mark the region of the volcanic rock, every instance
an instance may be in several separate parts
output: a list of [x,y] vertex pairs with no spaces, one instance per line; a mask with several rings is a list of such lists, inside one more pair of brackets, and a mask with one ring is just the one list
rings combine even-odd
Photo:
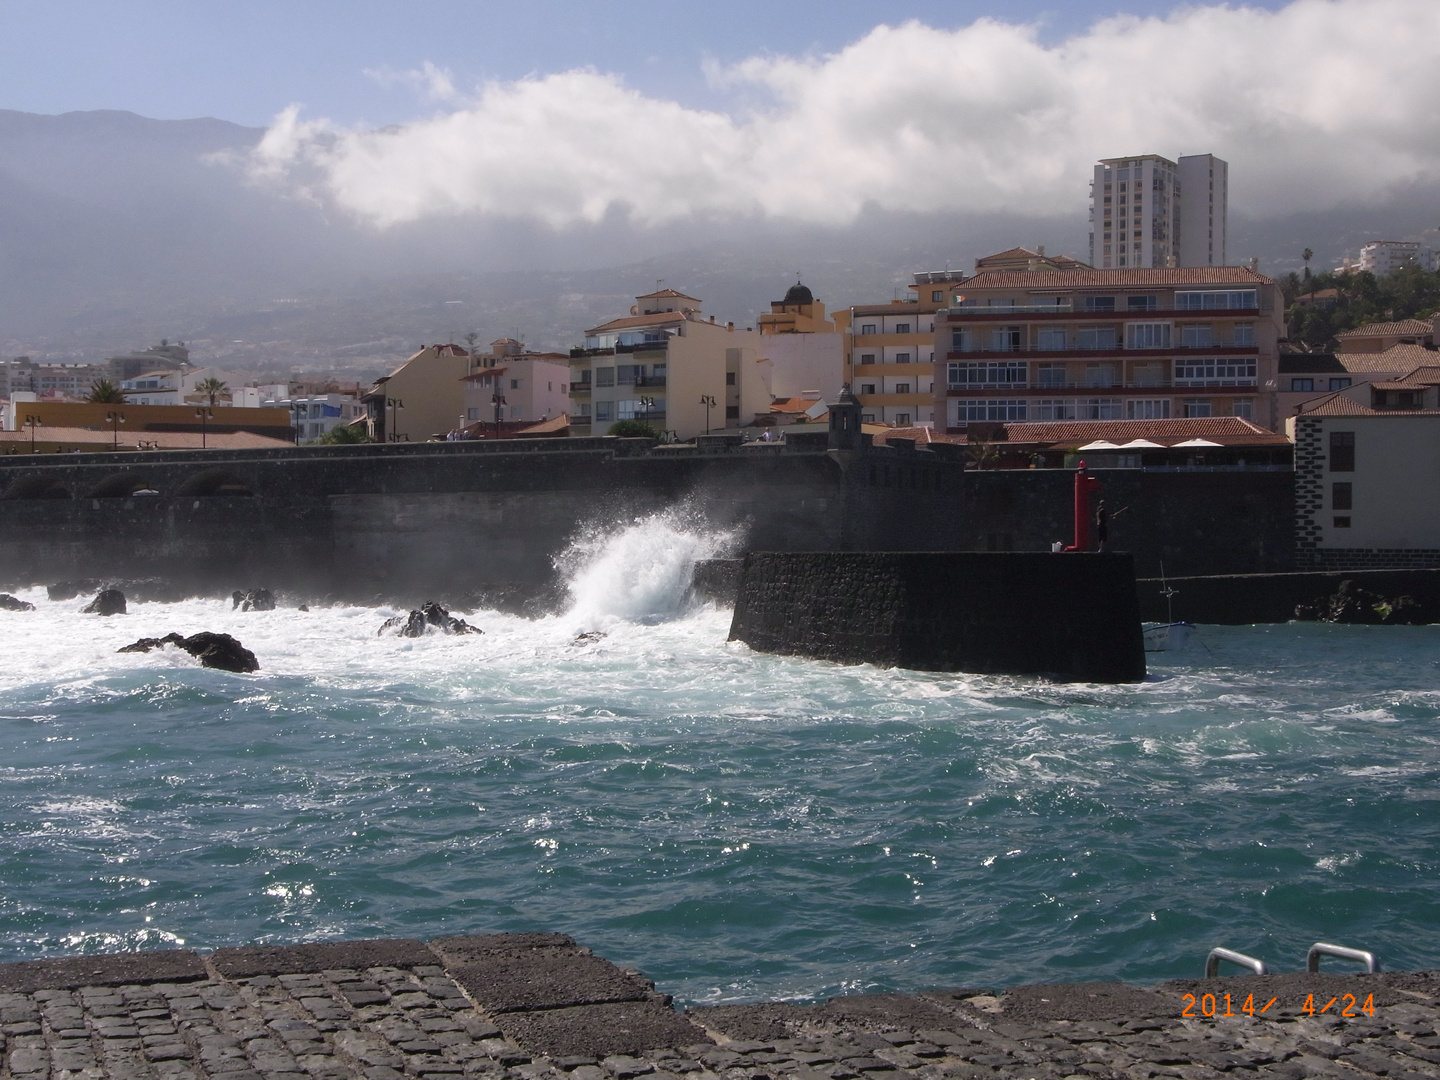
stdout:
[[391,632],[403,637],[423,637],[430,626],[435,627],[445,634],[483,634],[481,629],[449,614],[447,610],[437,603],[429,601],[419,609],[411,610],[406,616],[396,616],[386,621],[377,632],[382,635]]
[[147,652],[168,644],[175,644],[198,659],[204,666],[233,672],[246,673],[259,670],[257,658],[235,638],[227,634],[204,632],[185,637],[173,632],[162,638],[143,638],[116,651],[123,653]]
[[246,592],[236,591],[232,593],[232,610],[238,607],[243,611],[264,611],[275,610],[276,604],[273,594],[267,589],[253,589]]
[[99,591],[89,605],[82,609],[82,613],[96,614],[106,616],[117,614],[125,614],[127,610],[125,596],[119,589],[107,588]]
[[19,611],[31,611],[35,610],[35,605],[31,603],[21,600],[9,594],[0,593],[0,610]]
[[1376,625],[1422,625],[1433,621],[1428,612],[1410,596],[1386,597],[1356,585],[1353,580],[1347,579],[1342,581],[1334,595],[1320,597],[1309,604],[1296,605],[1295,618],[1302,621],[1320,621],[1332,623]]

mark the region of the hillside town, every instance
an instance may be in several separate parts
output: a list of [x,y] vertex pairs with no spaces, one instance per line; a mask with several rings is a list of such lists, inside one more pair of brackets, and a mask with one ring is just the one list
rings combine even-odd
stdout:
[[1434,452],[1440,427],[1440,315],[1431,308],[1403,318],[1387,310],[1345,329],[1333,317],[1348,290],[1362,295],[1405,275],[1434,275],[1435,255],[1415,242],[1376,240],[1329,272],[1280,281],[1227,257],[1228,164],[1208,153],[1171,160],[1157,155],[1101,160],[1091,181],[1089,262],[1017,246],[976,260],[972,270],[915,271],[904,296],[830,307],[798,279],[749,327],[705,311],[703,299],[662,283],[584,334],[568,351],[533,351],[511,336],[482,345],[477,334],[420,348],[369,386],[312,380],[259,384],[242,373],[194,363],[183,342],[169,342],[88,365],[9,359],[0,370],[0,446],[6,454],[203,449],[254,450],[280,446],[626,436],[679,445],[723,431],[745,441],[776,442],[802,431],[823,431],[841,395],[858,405],[864,436],[872,444],[950,444],[963,448],[973,469],[1072,468],[1083,458],[1093,469],[1346,471],[1343,481],[1296,476],[1308,499],[1303,541],[1360,552],[1412,550],[1434,560],[1431,523],[1396,483],[1405,462]]

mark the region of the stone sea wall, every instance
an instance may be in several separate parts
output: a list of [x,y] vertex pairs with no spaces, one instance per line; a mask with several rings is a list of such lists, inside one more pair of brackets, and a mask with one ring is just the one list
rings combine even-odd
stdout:
[[761,651],[845,662],[866,662],[921,670],[1016,674],[1048,674],[1079,681],[1126,682],[1143,680],[1146,672],[1132,560],[1127,554],[1096,554],[921,552],[803,553],[751,552],[746,556],[740,578],[730,637]]

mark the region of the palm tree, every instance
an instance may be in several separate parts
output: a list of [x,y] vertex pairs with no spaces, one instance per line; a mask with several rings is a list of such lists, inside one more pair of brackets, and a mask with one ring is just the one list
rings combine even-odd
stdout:
[[212,375],[196,384],[196,391],[207,397],[210,407],[214,407],[219,397],[228,392],[228,385]]
[[126,400],[124,392],[110,379],[103,378],[93,382],[85,400],[90,403],[107,404],[123,404]]
[[1302,258],[1305,264],[1304,273],[1304,278],[1308,281],[1311,276],[1309,265],[1314,254],[1313,250],[1307,247],[1302,251]]

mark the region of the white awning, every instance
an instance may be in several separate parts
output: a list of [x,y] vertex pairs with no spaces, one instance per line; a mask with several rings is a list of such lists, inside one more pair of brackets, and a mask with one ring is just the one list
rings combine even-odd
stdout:
[[1079,447],[1076,452],[1107,450],[1116,450],[1121,448],[1117,444],[1104,440],[1098,440]]
[[1219,447],[1223,444],[1221,444],[1198,437],[1187,441],[1173,444],[1172,448],[1212,448]]
[[1166,448],[1162,445],[1149,440],[1137,438],[1119,447],[1121,449],[1161,449]]

